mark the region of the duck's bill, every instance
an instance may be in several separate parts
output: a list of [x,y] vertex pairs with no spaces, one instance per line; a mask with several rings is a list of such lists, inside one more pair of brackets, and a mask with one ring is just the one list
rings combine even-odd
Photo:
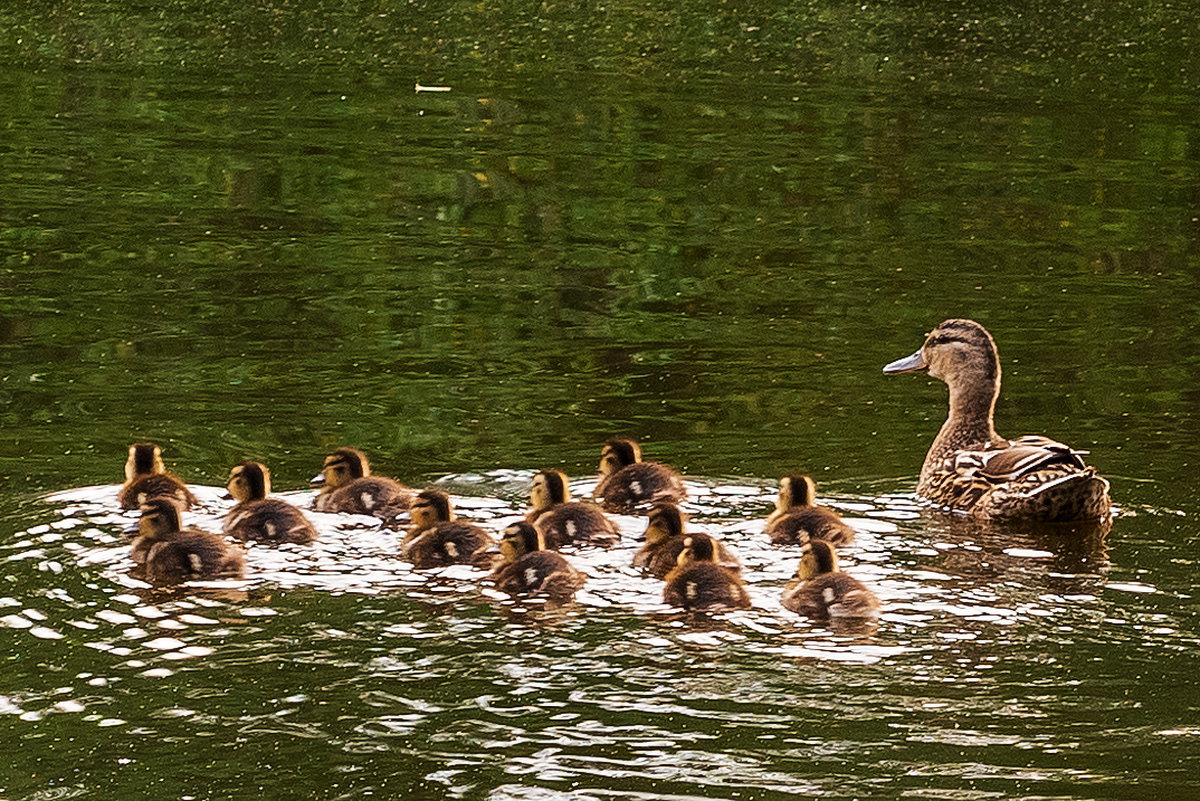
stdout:
[[309,482],[311,486],[320,486],[324,485],[326,480],[324,473],[320,473],[315,476]]
[[883,373],[890,374],[913,372],[927,369],[928,365],[924,358],[922,349],[909,356],[892,362],[883,367]]

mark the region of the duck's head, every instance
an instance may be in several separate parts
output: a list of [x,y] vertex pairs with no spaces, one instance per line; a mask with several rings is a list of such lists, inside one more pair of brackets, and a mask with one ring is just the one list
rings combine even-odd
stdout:
[[247,461],[235,466],[231,471],[227,484],[227,489],[229,493],[236,501],[241,502],[263,499],[271,492],[271,478],[269,469],[263,464],[253,461]]
[[642,461],[642,456],[640,448],[636,440],[625,438],[618,438],[607,442],[602,450],[599,468],[599,472],[601,476],[609,475],[624,467]]
[[811,538],[801,549],[801,559],[796,576],[802,580],[807,580],[816,576],[837,571],[838,567],[838,558],[831,544],[825,541]]
[[891,362],[882,369],[885,374],[891,374],[923,371],[952,385],[963,382],[978,383],[1000,381],[1000,368],[997,350],[992,336],[981,324],[965,319],[948,319],[928,334],[921,348],[908,357]]
[[145,442],[132,444],[129,448],[128,457],[125,466],[125,474],[126,480],[131,482],[137,478],[149,475],[164,473],[166,469],[162,457],[160,448],[156,443]]
[[179,506],[171,499],[164,497],[154,497],[143,500],[140,507],[141,515],[137,524],[137,535],[153,540],[159,540],[181,530],[181,516]]
[[683,533],[685,520],[682,511],[673,503],[658,503],[653,506],[648,513],[647,526],[642,537],[649,545],[656,545],[672,537]]
[[571,498],[567,477],[563,472],[556,470],[543,470],[534,476],[531,492],[531,505],[534,510],[540,510],[547,509],[555,505],[568,502]]
[[813,481],[808,475],[790,475],[780,478],[778,497],[776,503],[777,510],[783,512],[796,507],[811,506],[815,504],[816,487]]
[[511,563],[516,561],[526,554],[545,549],[543,537],[532,525],[524,521],[512,523],[504,529],[500,543],[499,548],[503,561]]
[[359,478],[370,476],[370,467],[369,462],[365,454],[354,448],[343,447],[336,450],[325,458],[321,472],[312,479],[309,484],[335,489]]
[[687,537],[684,541],[684,547],[677,558],[677,564],[681,566],[695,562],[716,562],[716,548],[715,541],[706,534],[696,533]]
[[430,528],[441,522],[448,522],[454,519],[449,497],[446,493],[436,490],[424,490],[417,494],[409,509],[413,530],[420,531]]

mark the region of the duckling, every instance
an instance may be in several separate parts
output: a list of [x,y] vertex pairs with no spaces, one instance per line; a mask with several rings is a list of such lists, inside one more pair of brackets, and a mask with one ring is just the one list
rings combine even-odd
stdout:
[[811,539],[804,545],[796,579],[789,583],[782,593],[782,605],[789,610],[817,619],[877,617],[880,604],[878,598],[862,583],[838,569],[838,559],[831,544],[823,540]]
[[708,610],[750,608],[751,602],[742,580],[735,574],[715,562],[716,546],[714,539],[703,534],[692,534],[685,539],[684,548],[679,555],[676,567],[667,575],[663,598],[666,604],[692,610]]
[[805,475],[791,475],[780,478],[779,491],[775,509],[767,519],[766,531],[773,545],[789,545],[802,544],[810,538],[820,539],[840,545],[853,541],[855,534],[854,529],[845,523],[836,512],[828,508],[815,505],[816,486],[812,479]]
[[138,509],[142,498],[169,497],[175,499],[185,510],[197,505],[197,499],[179,478],[168,472],[163,461],[160,447],[156,443],[144,442],[130,445],[125,466],[125,481],[118,495],[118,500],[122,509]]
[[218,534],[193,528],[181,528],[180,508],[170,497],[149,498],[141,506],[142,514],[137,524],[137,536],[132,544],[131,555],[134,562],[142,566],[145,576],[151,583],[162,585],[176,584],[191,580],[204,580],[218,578],[241,577],[244,572],[244,559],[241,552]]
[[600,479],[593,496],[612,512],[629,512],[638,504],[660,501],[680,502],[686,498],[686,489],[680,477],[672,468],[660,463],[642,461],[642,454],[638,443],[632,439],[622,438],[609,441],[602,450],[599,468]]
[[521,521],[510,525],[504,529],[499,548],[502,561],[495,569],[492,576],[498,589],[511,595],[525,595],[538,594],[545,595],[556,601],[569,601],[586,582],[586,575],[573,568],[560,554],[552,550],[547,550],[543,536],[534,526],[527,522]]
[[[632,563],[633,567],[640,568],[657,578],[664,578],[675,568],[690,536],[685,531],[685,521],[682,511],[674,503],[657,503],[649,510],[647,525],[643,537],[645,543],[635,554]],[[741,564],[735,555],[721,543],[716,540],[717,560],[722,568],[736,573],[741,571]]]
[[494,543],[490,535],[481,527],[455,520],[448,494],[437,490],[425,490],[417,494],[410,508],[411,520],[409,531],[401,545],[401,554],[419,568],[439,567],[454,564],[472,564],[482,567],[490,562],[490,556],[485,553],[493,548]]
[[372,475],[368,459],[364,453],[354,448],[342,447],[326,457],[321,472],[309,482],[321,488],[313,506],[319,511],[371,515],[386,520],[392,520],[409,508],[414,493],[411,489],[390,478]]
[[238,502],[226,515],[223,521],[223,533],[241,540],[252,540],[272,545],[284,543],[309,544],[317,539],[319,532],[297,507],[281,499],[267,497],[271,490],[271,475],[267,467],[259,462],[247,461],[232,468],[227,486],[230,495]]
[[1011,441],[998,434],[994,426],[994,412],[1000,389],[1001,371],[997,348],[991,335],[979,322],[963,319],[949,319],[932,331],[918,351],[883,367],[885,375],[923,371],[949,385],[949,414],[924,459],[916,491],[917,495],[946,510],[969,514],[979,519],[1069,522],[1106,519],[1111,513],[1109,482],[1083,461],[1082,452],[1041,436],[1025,436]]
[[526,519],[544,536],[547,548],[556,549],[564,545],[577,544],[600,545],[606,547],[616,545],[620,539],[620,530],[599,508],[591,504],[572,501],[567,476],[559,470],[544,470],[534,476],[530,499],[532,508]]

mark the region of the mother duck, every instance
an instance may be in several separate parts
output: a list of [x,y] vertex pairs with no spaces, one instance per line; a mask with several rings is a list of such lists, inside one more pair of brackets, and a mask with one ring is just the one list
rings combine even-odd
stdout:
[[1042,436],[1025,436],[1009,441],[995,431],[993,420],[1002,375],[996,345],[991,335],[981,324],[965,319],[948,319],[931,332],[920,349],[908,357],[891,362],[882,369],[887,374],[925,371],[949,386],[949,414],[925,457],[916,491],[919,496],[946,509],[966,513],[980,519],[1070,522],[1103,519],[1110,514],[1109,482],[1084,463],[1080,452]]

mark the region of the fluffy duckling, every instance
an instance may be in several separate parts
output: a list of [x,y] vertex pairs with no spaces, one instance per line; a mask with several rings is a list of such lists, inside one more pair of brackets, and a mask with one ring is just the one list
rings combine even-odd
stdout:
[[686,490],[680,477],[672,468],[660,463],[642,461],[642,454],[638,443],[632,439],[622,438],[609,441],[602,450],[599,468],[600,479],[593,496],[611,511],[626,512],[640,504],[659,501],[679,502],[686,498]]
[[409,508],[413,495],[411,489],[390,478],[372,475],[368,459],[364,453],[354,448],[342,447],[325,458],[321,472],[310,481],[311,485],[320,487],[320,492],[314,502],[314,507],[321,512],[342,512],[375,516],[389,521]]
[[791,545],[802,544],[810,538],[820,539],[839,545],[851,542],[855,535],[854,529],[845,523],[836,512],[828,508],[815,505],[816,486],[812,479],[804,474],[781,477],[776,507],[767,520],[766,531],[773,545]]
[[143,513],[137,524],[137,535],[133,542],[131,556],[134,562],[142,566],[146,578],[153,584],[164,585],[178,584],[189,580],[240,577],[244,574],[244,559],[241,552],[218,534],[193,528],[181,528],[180,507],[170,498],[149,498],[141,507]]
[[428,568],[459,564],[472,564],[482,567],[490,562],[490,555],[485,554],[495,546],[491,536],[481,527],[455,520],[448,494],[437,490],[425,490],[417,494],[410,508],[411,526],[401,546],[401,554],[418,568]]
[[162,456],[160,447],[156,443],[144,442],[130,445],[125,466],[125,481],[118,495],[121,508],[126,510],[139,508],[140,500],[162,497],[170,497],[186,510],[197,504],[197,500],[180,479],[167,471]]
[[227,486],[228,492],[238,503],[228,512],[223,521],[223,533],[241,540],[252,540],[272,545],[284,543],[309,544],[317,539],[319,532],[297,507],[281,499],[267,497],[271,490],[271,478],[269,469],[259,462],[248,461],[232,467]]
[[691,610],[709,610],[750,608],[751,602],[742,580],[735,574],[715,562],[716,549],[714,539],[703,534],[691,534],[685,541],[685,547],[679,556],[677,566],[667,575],[663,598],[666,604]]
[[[642,569],[657,578],[664,578],[675,568],[690,536],[685,531],[685,521],[682,511],[674,503],[658,503],[653,506],[648,515],[647,527],[643,536],[645,543],[634,556],[632,566]],[[721,543],[714,540],[717,550],[717,561],[723,568],[736,573],[741,571],[741,565],[737,557]]]
[[532,508],[526,518],[545,539],[546,547],[556,549],[565,545],[578,544],[600,545],[607,547],[618,544],[620,537],[620,530],[599,508],[591,504],[572,501],[567,476],[559,470],[544,470],[534,476],[530,497]]
[[804,545],[796,579],[789,583],[782,595],[782,604],[787,609],[816,619],[843,618],[877,617],[880,604],[878,598],[862,583],[838,569],[838,559],[832,546],[826,541],[813,539]]
[[522,520],[505,528],[499,547],[502,562],[495,569],[492,577],[498,589],[511,595],[544,595],[556,601],[567,601],[573,598],[575,592],[582,587],[586,580],[586,575],[575,569],[559,554],[552,550],[547,550],[543,536],[534,526]]

